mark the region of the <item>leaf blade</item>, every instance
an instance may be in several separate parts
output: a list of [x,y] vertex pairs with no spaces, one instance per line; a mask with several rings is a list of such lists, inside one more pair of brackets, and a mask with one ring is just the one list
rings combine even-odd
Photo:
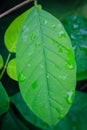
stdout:
[[[49,125],[53,125],[57,123],[60,119],[59,115],[63,115],[62,118],[64,117],[68,110],[70,106],[70,104],[65,100],[66,96],[70,96],[66,93],[71,91],[72,95],[74,94],[75,80],[75,65],[74,56],[70,42],[70,40],[63,27],[59,21],[54,17],[50,14],[46,12],[35,7],[32,11],[27,18],[25,23],[23,26],[29,27],[28,32],[21,32],[17,46],[17,69],[19,77],[18,79],[20,83],[20,87],[22,95],[24,98],[27,104],[33,112],[37,114],[40,118],[47,122]],[[62,85],[67,86],[63,92],[63,87],[61,87]],[[33,22],[29,22],[33,19],[37,22],[31,21]],[[68,80],[68,85],[65,80],[65,79]],[[26,89],[22,86],[26,85]],[[66,106],[61,105],[62,102]],[[71,87],[71,81],[73,85]],[[62,82],[62,77],[63,79],[63,85]],[[59,86],[59,89],[56,88]],[[69,58],[68,62],[67,58]],[[59,69],[60,67],[62,71]],[[71,77],[73,77],[72,81]],[[61,72],[61,75],[57,75],[60,74]],[[68,75],[65,74],[68,73]],[[25,37],[24,39],[22,38]],[[70,56],[67,55],[69,54]],[[60,93],[58,92],[61,91]],[[63,110],[61,109],[64,108]]]
[[17,76],[16,65],[16,59],[15,58],[11,60],[10,61],[8,64],[7,68],[6,69],[7,73],[9,76],[11,78],[17,81],[18,80]]
[[62,19],[62,21],[68,33],[71,38],[73,48],[75,55],[77,66],[77,79],[78,81],[87,79],[87,19],[82,16],[78,15],[73,15],[69,16],[64,19]]
[[[14,52],[15,54],[16,50],[16,45],[20,32],[22,26],[28,14],[32,11],[33,7],[32,8],[26,11],[14,20],[8,28],[5,33],[4,40],[5,40],[5,44],[7,48],[10,52]],[[37,6],[40,8],[41,8],[41,6]],[[25,29],[24,27],[23,30]]]
[[0,81],[0,115],[2,115],[4,113],[8,111],[9,107],[9,98],[4,88],[1,83]]

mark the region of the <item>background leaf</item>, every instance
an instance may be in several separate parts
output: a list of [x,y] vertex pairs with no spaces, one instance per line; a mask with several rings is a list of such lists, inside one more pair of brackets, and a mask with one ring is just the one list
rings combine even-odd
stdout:
[[2,56],[0,54],[0,69],[2,69],[4,63],[3,60]]
[[9,107],[9,98],[4,88],[1,83],[0,81],[0,115],[8,111]]
[[[14,20],[11,24],[6,31],[5,36],[5,44],[7,48],[10,52],[16,52],[16,45],[20,32],[22,26],[27,16],[32,9],[30,11],[30,9],[26,11]],[[26,29],[24,27],[22,31]]]
[[7,73],[9,76],[11,78],[17,81],[17,76],[16,63],[16,59],[15,58],[11,60],[10,61],[8,64],[7,69]]
[[28,130],[30,129],[26,127],[23,123],[24,122],[22,122],[18,119],[17,118],[14,114],[12,110],[10,109],[8,113],[3,117],[2,121],[2,125],[1,130],[7,130],[5,129],[9,128],[9,130],[16,130],[14,129],[19,130],[21,129],[22,130]]
[[33,8],[33,9],[27,17],[25,23],[24,23],[22,28],[26,27],[25,28],[25,30],[21,32],[18,42],[17,47],[17,62],[18,80],[20,85],[20,89],[22,93],[22,95],[27,104],[34,113],[50,125],[54,125],[64,117],[68,111],[72,103],[74,95],[76,73],[74,72],[76,71],[75,64],[74,56],[70,40],[61,23],[54,17],[50,14],[36,7]]
[[67,31],[70,36],[72,41],[72,45],[75,53],[77,66],[77,80],[82,80],[87,79],[87,19],[81,16],[75,15],[71,16],[69,16],[63,19],[62,21]]
[[12,97],[11,96],[11,100],[14,104],[18,110],[25,119],[30,122],[36,126],[37,126],[42,129],[47,130],[65,130],[65,129],[69,130],[73,129],[80,130],[87,130],[87,124],[86,122],[87,118],[87,114],[84,113],[87,113],[87,94],[80,92],[76,91],[76,93],[75,97],[74,102],[70,110],[63,120],[58,123],[57,125],[52,128],[47,125],[46,123],[41,120],[33,113],[30,110],[27,106],[22,97],[20,93],[18,93]]

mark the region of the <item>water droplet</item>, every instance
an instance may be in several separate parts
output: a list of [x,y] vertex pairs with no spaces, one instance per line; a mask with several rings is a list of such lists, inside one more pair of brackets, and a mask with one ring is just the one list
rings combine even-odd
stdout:
[[78,24],[73,24],[73,29],[76,29],[80,26]]
[[28,37],[27,35],[23,35],[23,41],[26,42]]
[[31,67],[31,64],[28,64],[28,67]]
[[68,64],[68,68],[71,69],[75,68],[74,67],[72,64]]
[[32,39],[30,40],[35,40],[36,36],[36,34],[32,34],[30,38]]
[[19,82],[21,82],[25,81],[26,78],[22,72],[18,77]]
[[65,75],[60,76],[58,77],[62,79],[62,80],[66,80],[67,76]]
[[76,50],[77,46],[75,44],[73,47],[73,50]]
[[60,31],[58,34],[59,35],[57,36],[61,38],[66,36],[65,32],[64,31]]
[[44,65],[42,64],[39,65],[41,66],[39,67],[44,68]]
[[63,51],[62,47],[59,47],[58,50],[59,53],[62,53]]
[[47,74],[47,78],[49,79],[49,74]]
[[81,29],[80,30],[81,35],[85,36],[86,35],[87,37],[87,30]]
[[62,24],[60,23],[59,22],[58,27],[62,27]]
[[77,20],[77,16],[75,14],[73,17],[73,21],[76,21]]
[[32,84],[32,88],[34,89],[38,87],[37,81],[34,81]]
[[44,20],[44,24],[47,24],[48,23],[47,20]]
[[75,40],[76,38],[72,33],[70,36],[72,40]]
[[26,30],[27,26],[23,26],[22,29],[23,32]]
[[40,42],[37,42],[35,45],[36,49],[37,48],[40,46]]
[[52,28],[56,28],[56,25],[54,24],[52,24]]
[[71,70],[74,69],[74,65],[75,67],[74,63],[71,63],[72,60],[71,58],[71,61],[66,60],[68,61],[67,62],[65,66],[67,68]]
[[66,97],[66,101],[70,104],[72,104],[74,96],[74,91],[70,90],[72,91],[66,92],[67,96]]

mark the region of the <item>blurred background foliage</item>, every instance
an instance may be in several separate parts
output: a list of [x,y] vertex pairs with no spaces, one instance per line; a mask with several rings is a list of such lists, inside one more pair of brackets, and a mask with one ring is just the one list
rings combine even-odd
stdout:
[[[87,70],[87,66],[86,68],[87,62],[87,0],[38,0],[38,3],[42,5],[43,9],[44,9],[48,11],[58,18],[63,24],[67,32],[71,38],[73,47],[75,50],[75,45],[76,47],[75,54],[77,63],[77,68],[78,66],[77,73],[78,78],[77,76],[76,95],[75,100],[69,112],[66,116],[57,126],[50,128],[30,111],[31,110],[28,110],[26,105],[23,100],[19,92],[19,90],[18,83],[9,77],[6,71],[1,81],[7,93],[11,100],[10,105],[8,112],[1,115],[0,122],[0,129],[2,130],[6,130],[7,128],[10,130],[30,130],[32,129],[37,130],[41,129],[48,130],[87,130],[87,122],[86,124],[87,118]],[[3,63],[5,63],[8,53],[9,53],[5,46],[4,41],[4,35],[6,30],[10,24],[15,18],[28,9],[32,6],[33,6],[33,2],[32,2],[28,4],[0,19],[0,54],[3,57],[4,61]],[[10,0],[0,0],[0,14],[11,8],[19,3],[25,1],[23,0],[14,0],[16,1]],[[73,24],[73,16],[77,17],[77,21],[75,21],[74,28],[75,29],[72,28]],[[11,59],[15,57],[15,53],[13,53],[11,57]],[[76,55],[78,53],[80,55]],[[0,71],[1,72],[3,68]]]

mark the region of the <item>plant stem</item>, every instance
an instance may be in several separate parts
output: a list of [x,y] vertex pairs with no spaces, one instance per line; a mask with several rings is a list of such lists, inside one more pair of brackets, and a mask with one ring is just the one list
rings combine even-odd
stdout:
[[17,5],[12,8],[1,14],[0,13],[0,18],[2,18],[7,15],[21,7],[27,4],[28,3],[32,2],[34,0],[27,0]]
[[36,7],[37,3],[37,0],[34,0],[34,4]]
[[8,64],[9,60],[11,56],[11,53],[9,53],[5,64],[3,69],[0,75],[0,81],[3,76]]

